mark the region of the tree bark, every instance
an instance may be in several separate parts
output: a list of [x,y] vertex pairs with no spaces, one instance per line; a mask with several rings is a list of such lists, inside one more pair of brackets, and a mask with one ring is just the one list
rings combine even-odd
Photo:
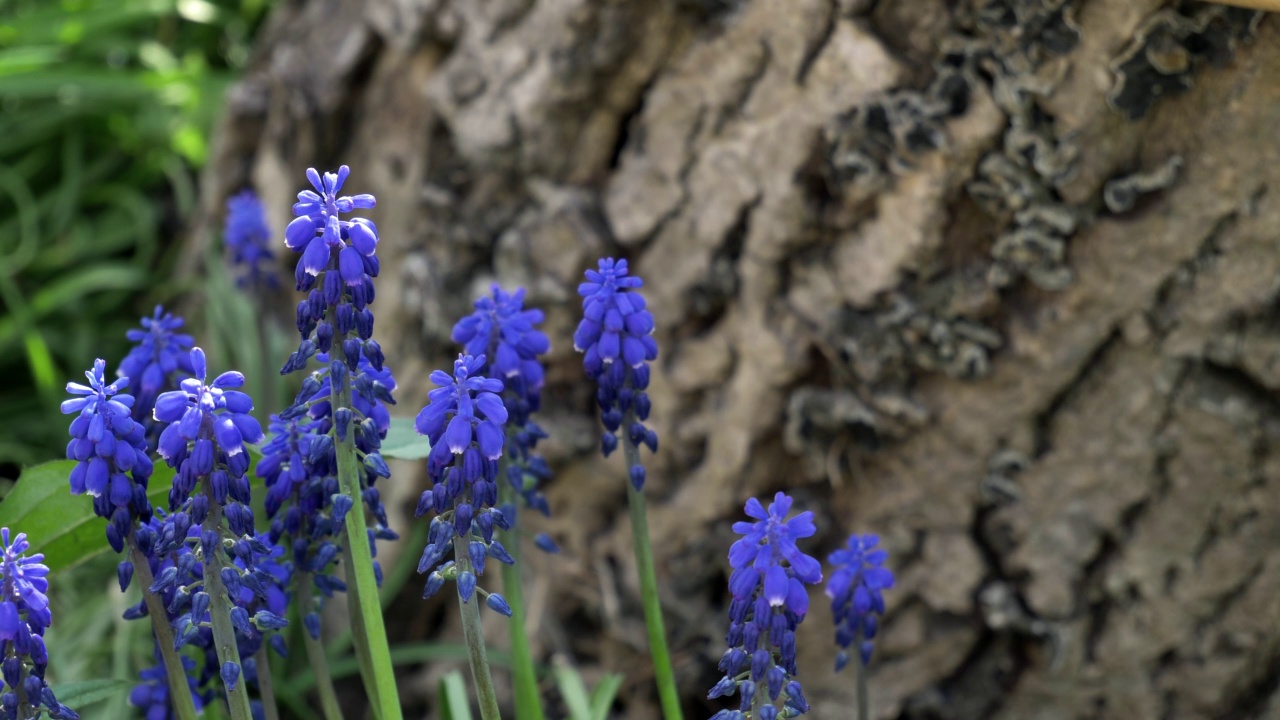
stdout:
[[[899,575],[872,666],[873,717],[911,720],[1258,719],[1280,715],[1280,477],[1280,331],[1276,310],[1280,225],[1280,21],[1257,12],[1192,2],[1039,0],[317,0],[282,4],[262,34],[250,72],[230,94],[204,188],[196,244],[212,236],[224,196],[250,182],[264,195],[281,229],[305,168],[351,164],[350,190],[377,194],[383,273],[377,289],[378,336],[400,381],[399,413],[413,413],[425,401],[427,372],[455,355],[448,329],[492,280],[527,286],[553,340],[545,414],[556,477],[548,489],[562,557],[525,556],[535,651],[566,653],[587,667],[627,671],[620,711],[630,718],[657,718],[625,518],[624,467],[598,458],[593,402],[571,343],[580,273],[602,255],[627,256],[644,279],[662,352],[653,380],[654,425],[663,440],[646,489],[675,662],[691,714],[707,715],[723,641],[727,550],[745,498],[785,489],[819,516],[811,551],[824,557],[851,532],[880,532]],[[848,718],[854,678],[832,673],[832,621],[819,589],[800,634],[800,676],[817,718]],[[389,624],[397,637],[441,632],[409,591]],[[420,491],[409,465],[387,487],[402,503]]]

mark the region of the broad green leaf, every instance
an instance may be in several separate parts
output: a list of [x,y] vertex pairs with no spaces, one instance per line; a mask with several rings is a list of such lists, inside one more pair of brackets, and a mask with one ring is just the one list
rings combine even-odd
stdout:
[[593,720],[591,705],[586,686],[577,670],[563,662],[557,662],[554,667],[553,673],[562,698],[569,713],[570,720]]
[[[11,491],[0,504],[0,527],[8,527],[13,532],[25,532],[32,547],[31,552],[44,552],[44,563],[56,571],[74,566],[94,555],[109,549],[105,536],[105,521],[94,514],[91,497],[70,495],[69,476],[75,465],[75,461],[64,460],[45,463],[25,469]],[[153,505],[166,505],[174,471],[163,465],[157,465],[149,482],[148,495]]]
[[444,720],[472,720],[470,701],[462,674],[455,670],[445,675],[440,681],[439,688],[439,702],[441,714]]
[[53,688],[59,702],[66,705],[74,710],[80,710],[86,706],[91,705],[121,694],[127,695],[135,683],[131,681],[115,679],[100,679],[60,684]]
[[424,436],[418,434],[414,426],[414,419],[406,417],[392,417],[386,438],[381,443],[381,455],[385,458],[407,460],[421,460],[427,457],[431,448],[429,440]]

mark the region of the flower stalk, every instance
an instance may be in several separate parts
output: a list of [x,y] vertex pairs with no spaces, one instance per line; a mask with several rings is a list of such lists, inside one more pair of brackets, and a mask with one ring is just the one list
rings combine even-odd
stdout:
[[154,582],[148,560],[130,536],[128,540],[134,571],[137,576],[152,624],[164,667],[175,720],[196,720],[197,714],[187,682],[187,676],[179,655],[174,649],[174,633],[161,598],[148,590]]
[[[304,630],[302,634],[309,664],[314,675],[324,720],[342,720],[342,714],[333,684],[324,647],[320,640],[311,636],[310,632]],[[308,609],[313,605],[311,573],[301,572],[295,576],[295,595],[299,600],[301,608]]]
[[[500,720],[501,716],[487,656],[479,610],[479,600],[473,595],[471,603],[463,594],[462,584],[459,584],[458,600],[462,619],[465,643],[467,647],[473,682],[482,720]],[[469,558],[467,542],[463,537],[455,537],[453,541],[454,553],[459,574],[466,572],[474,572]]]
[[[391,657],[379,600],[361,492],[359,463],[353,433],[349,432],[339,439],[336,424],[333,431],[337,460],[339,485],[342,493],[352,498],[357,504],[346,516],[343,528],[343,542],[350,610],[358,653],[363,647],[371,677],[366,677],[366,689],[375,702],[382,720],[400,720],[402,716]],[[351,408],[351,390],[347,375],[331,378],[334,408]],[[367,685],[370,678],[374,687]]]
[[[210,615],[217,658],[223,669],[224,688],[232,720],[252,720],[246,683],[242,677],[242,665],[230,615],[232,606],[227,589],[222,580],[223,565],[216,551],[205,557],[203,565],[205,586],[210,597]],[[221,517],[221,507],[216,503],[212,503],[204,527],[205,531],[218,533]],[[228,667],[234,662],[236,676],[228,678]]]
[[[515,712],[517,720],[543,720],[544,716],[530,647],[525,627],[525,615],[519,562],[520,550],[520,537],[516,530],[500,530],[500,537],[508,551],[517,562],[511,565],[504,564],[501,568],[503,592],[512,612],[509,622],[510,647],[512,656],[512,670],[515,699]],[[508,484],[501,484],[500,497],[504,503],[512,502],[511,489]]]
[[[642,600],[653,668],[664,717],[668,720],[680,720],[682,716],[676,683],[668,649],[647,522],[646,502],[643,493],[631,483],[627,483],[628,500],[633,539],[633,545],[640,582]],[[623,434],[623,446],[628,467],[639,466],[639,451],[629,434]],[[628,428],[634,419],[630,410],[625,419]]]

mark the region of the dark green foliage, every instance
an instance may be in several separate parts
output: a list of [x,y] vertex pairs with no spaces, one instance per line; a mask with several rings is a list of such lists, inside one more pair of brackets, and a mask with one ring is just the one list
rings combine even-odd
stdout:
[[101,356],[113,370],[128,348],[124,333],[154,301],[169,299],[180,290],[169,278],[180,222],[194,200],[194,172],[205,159],[208,133],[226,87],[247,56],[249,34],[263,14],[267,0],[61,0],[0,0],[0,243],[0,369],[7,381],[0,391],[0,475],[16,475],[16,466],[59,456],[65,443],[65,419],[57,412],[63,384]]

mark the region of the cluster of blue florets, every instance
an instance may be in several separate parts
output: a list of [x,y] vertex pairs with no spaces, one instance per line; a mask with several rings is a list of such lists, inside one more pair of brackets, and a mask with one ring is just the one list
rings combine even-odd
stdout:
[[274,266],[275,257],[271,247],[273,234],[267,221],[265,209],[261,201],[252,190],[246,190],[228,199],[224,239],[232,269],[237,273],[236,280],[238,286],[251,290],[269,290],[278,287],[279,282]]
[[[148,453],[144,427],[133,418],[134,397],[120,392],[130,384],[126,377],[108,384],[104,376],[106,363],[100,358],[86,374],[89,384],[68,383],[67,391],[76,397],[62,402],[61,409],[64,414],[77,414],[69,428],[71,439],[67,447],[67,458],[78,462],[70,477],[71,493],[92,496],[95,514],[108,520],[106,533],[110,545],[117,552],[121,552],[138,522],[148,521],[152,511],[147,494],[147,484],[154,468]],[[126,559],[121,566],[121,574],[132,574]]]
[[[708,695],[712,698],[739,693],[742,713],[755,712],[754,720],[772,720],[779,716],[779,701],[785,717],[803,714],[809,710],[797,676],[795,631],[808,612],[808,595],[805,585],[821,582],[822,574],[819,562],[799,549],[795,541],[815,535],[813,512],[803,512],[787,520],[793,499],[779,491],[767,510],[754,497],[746,503],[745,512],[754,522],[736,522],[732,529],[743,536],[730,548],[729,559],[733,572],[728,583],[732,598],[729,611],[731,625],[725,641],[730,646],[718,665],[724,676]],[[716,718],[733,718],[733,710],[719,712]]]
[[0,659],[0,676],[3,680],[3,690],[0,694],[0,720],[37,717],[43,712],[55,720],[77,720],[79,714],[60,703],[45,681],[45,673],[49,658],[43,637],[52,620],[47,593],[49,568],[42,564],[43,554],[25,555],[30,546],[24,532],[11,537],[8,527],[0,529]]
[[[656,433],[645,425],[652,407],[647,393],[650,377],[649,363],[657,358],[658,348],[653,336],[654,320],[638,290],[644,283],[640,278],[628,274],[627,261],[606,258],[599,261],[598,271],[586,270],[586,282],[579,284],[578,293],[583,299],[583,317],[574,333],[574,348],[584,353],[583,365],[586,373],[597,385],[596,397],[605,431],[602,437],[602,451],[606,457],[618,447],[618,431],[623,430],[623,442],[634,448],[644,445],[656,453],[658,441]],[[628,453],[629,479],[637,491],[643,487],[646,471],[637,454]]]
[[[545,319],[540,309],[524,307],[525,288],[518,288],[509,294],[496,284],[491,287],[491,295],[475,300],[475,311],[456,323],[452,332],[452,339],[463,346],[466,354],[487,359],[485,365],[477,371],[502,380],[504,386],[500,396],[508,414],[505,425],[507,461],[505,471],[507,486],[522,499],[527,507],[549,516],[550,508],[539,487],[551,477],[550,467],[536,450],[537,443],[548,435],[532,418],[540,407],[545,374],[540,358],[550,350],[550,340],[537,326]],[[548,535],[539,534],[535,542],[542,549],[553,552],[558,549]],[[516,507],[505,501],[500,507],[510,525],[516,523]]]
[[[432,596],[449,579],[456,580],[460,597],[467,602],[476,590],[477,576],[483,574],[488,557],[510,564],[515,560],[494,536],[494,528],[510,528],[505,515],[495,507],[498,499],[498,471],[505,444],[504,426],[509,414],[499,395],[504,389],[503,381],[476,374],[485,366],[486,356],[459,355],[452,375],[437,369],[429,378],[438,386],[428,393],[429,402],[415,418],[415,430],[429,438],[432,446],[426,464],[432,488],[422,493],[415,512],[419,517],[433,511],[427,545],[418,564],[418,573],[429,573],[423,598]],[[512,613],[501,595],[484,592],[489,607],[508,616]],[[465,544],[468,557],[456,559],[436,568],[460,544]]]
[[116,372],[117,376],[128,379],[136,399],[131,416],[147,429],[148,450],[155,451],[161,426],[152,416],[155,401],[162,392],[175,389],[181,380],[194,374],[189,354],[194,345],[193,337],[180,331],[186,323],[183,319],[165,311],[162,306],[157,305],[152,316],[141,318],[141,328],[128,330],[127,338],[135,344],[120,364]]

